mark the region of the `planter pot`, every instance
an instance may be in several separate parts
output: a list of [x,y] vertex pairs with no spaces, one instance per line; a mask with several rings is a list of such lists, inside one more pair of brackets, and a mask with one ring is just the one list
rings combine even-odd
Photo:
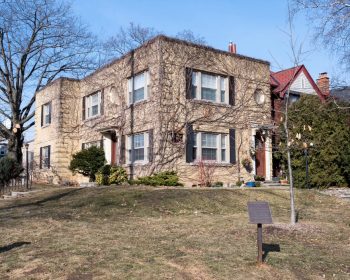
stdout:
[[246,182],[246,186],[249,187],[255,187],[256,186],[255,182],[251,181],[252,182]]
[[288,184],[288,180],[280,180],[280,183],[283,185],[287,185]]

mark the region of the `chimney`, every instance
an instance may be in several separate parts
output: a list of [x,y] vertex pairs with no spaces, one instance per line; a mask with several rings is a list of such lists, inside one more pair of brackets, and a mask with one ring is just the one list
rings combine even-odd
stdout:
[[327,72],[324,72],[319,74],[319,78],[317,80],[317,85],[324,96],[329,96],[330,92],[330,85],[329,78]]
[[234,44],[231,42],[230,41],[228,48],[228,52],[236,54],[236,44]]

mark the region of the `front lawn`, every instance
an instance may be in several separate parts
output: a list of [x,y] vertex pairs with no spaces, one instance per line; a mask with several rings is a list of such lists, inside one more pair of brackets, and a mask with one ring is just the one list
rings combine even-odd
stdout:
[[[29,197],[11,201],[0,201],[0,271],[1,279],[189,279],[324,279],[350,279],[350,203],[312,190],[296,191],[296,201],[299,212],[299,224],[294,228],[285,225],[289,219],[289,193],[285,190],[246,189],[242,190],[220,189],[165,189],[146,187],[111,187],[107,188],[76,189],[72,188],[40,190]],[[265,266],[256,266],[256,225],[249,225],[246,205],[249,200],[265,200],[270,202],[275,225],[263,227],[266,254]]]

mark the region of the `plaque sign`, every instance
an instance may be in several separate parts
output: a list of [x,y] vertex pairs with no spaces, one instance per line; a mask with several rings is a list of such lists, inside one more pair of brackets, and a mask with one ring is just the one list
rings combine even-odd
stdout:
[[268,202],[262,201],[256,201],[254,202],[248,202],[248,204],[249,222],[252,224],[273,224],[270,208]]
[[263,244],[262,239],[262,224],[271,224],[273,223],[270,209],[268,202],[262,201],[255,201],[253,202],[248,202],[249,223],[253,224],[257,224],[257,240],[258,254],[257,261],[260,265],[263,261],[262,244]]

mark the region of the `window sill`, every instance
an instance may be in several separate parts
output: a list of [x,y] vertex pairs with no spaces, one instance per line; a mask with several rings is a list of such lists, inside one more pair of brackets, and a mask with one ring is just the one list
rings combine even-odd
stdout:
[[101,117],[103,115],[100,114],[89,118],[86,118],[84,121],[83,119],[83,123],[87,122],[92,121]]
[[139,105],[147,103],[149,100],[147,99],[143,99],[145,100],[141,100],[134,103],[128,105],[127,108],[128,109],[132,107],[133,106],[139,106]]
[[49,127],[51,123],[47,124],[44,125],[40,127],[43,128],[41,129]]
[[126,167],[135,166],[144,166],[149,164],[151,162],[145,161],[137,161],[133,163],[128,163],[125,165]]
[[206,105],[217,106],[228,108],[232,107],[234,106],[226,103],[219,103],[212,101],[206,100],[194,99],[190,99],[190,102]]
[[[208,165],[210,165],[220,167],[230,167],[234,165],[234,163],[222,162],[215,162],[205,161],[203,162],[205,166]],[[199,166],[200,164],[200,162],[190,162],[192,163],[187,163],[188,165],[193,166]]]

